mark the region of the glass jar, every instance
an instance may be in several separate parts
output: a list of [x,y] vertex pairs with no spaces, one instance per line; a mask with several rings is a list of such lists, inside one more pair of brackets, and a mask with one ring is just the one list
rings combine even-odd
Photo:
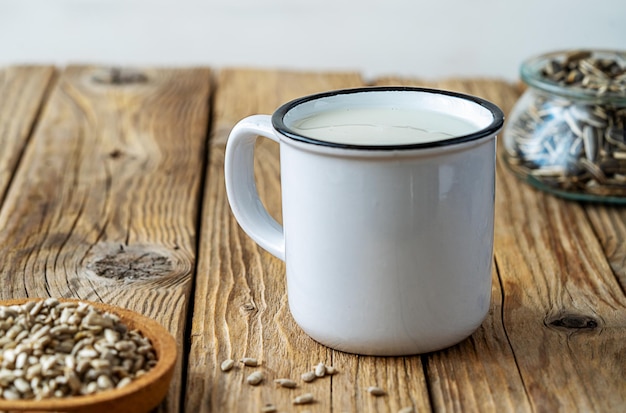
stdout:
[[626,203],[626,51],[593,50],[589,51],[565,51],[551,53],[532,58],[524,62],[521,67],[521,79],[528,87],[510,113],[503,135],[505,163],[518,177],[538,188],[566,198],[577,200]]

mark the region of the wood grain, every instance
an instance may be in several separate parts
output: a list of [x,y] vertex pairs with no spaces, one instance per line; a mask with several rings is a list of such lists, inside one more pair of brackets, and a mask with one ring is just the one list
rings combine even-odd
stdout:
[[601,246],[581,206],[522,186],[512,179],[501,179],[498,189],[502,194],[497,234],[499,240],[496,257],[505,291],[505,324],[525,386],[537,411],[620,411],[626,398],[626,353],[623,345],[626,334],[626,299],[608,263]]
[[504,287],[504,324],[527,392],[531,400],[533,409],[540,412],[568,411],[587,411],[614,412],[623,411],[626,394],[626,298],[610,266],[602,244],[612,233],[617,236],[616,245],[624,244],[624,229],[602,233],[602,226],[589,221],[582,204],[557,198],[524,185],[503,167],[500,162],[497,191],[496,240],[495,252],[501,281]]
[[7,188],[18,164],[27,143],[31,136],[41,109],[45,102],[45,98],[50,86],[53,82],[55,71],[54,67],[34,66],[12,66],[0,68],[0,149],[0,154],[0,200],[4,200]]
[[[104,302],[131,309],[156,319],[176,337],[182,350],[187,308],[192,285],[196,244],[196,226],[209,110],[210,72],[206,69],[119,71],[111,72],[97,67],[68,67],[62,74],[51,95],[15,175],[0,214],[0,253],[4,258],[2,262],[0,298],[41,297],[70,297]],[[177,412],[180,400],[182,357],[180,356],[169,396],[161,409]]]
[[626,210],[624,207],[599,204],[588,204],[584,206],[588,217],[601,244],[609,264],[615,275],[624,294],[626,294]]

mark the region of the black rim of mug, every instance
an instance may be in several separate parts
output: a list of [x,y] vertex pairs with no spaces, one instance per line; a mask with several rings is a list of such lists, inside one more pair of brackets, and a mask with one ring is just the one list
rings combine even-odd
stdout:
[[[496,134],[501,130],[504,123],[504,114],[498,106],[484,99],[474,96],[456,92],[429,88],[409,87],[390,87],[366,87],[347,89],[342,89],[309,95],[288,102],[279,107],[272,116],[273,127],[282,135],[297,141],[322,146],[345,149],[390,151],[395,150],[420,149],[442,147],[473,141]],[[325,141],[305,136],[296,132],[285,124],[284,118],[290,110],[304,103],[329,97],[340,95],[367,92],[411,92],[430,93],[440,95],[445,95],[473,102],[487,109],[493,115],[493,120],[488,126],[470,134],[463,135],[443,140],[421,143],[398,145],[361,145],[347,144]]]

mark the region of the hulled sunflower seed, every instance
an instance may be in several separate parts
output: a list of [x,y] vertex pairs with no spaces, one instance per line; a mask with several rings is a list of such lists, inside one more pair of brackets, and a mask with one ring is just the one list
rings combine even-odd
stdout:
[[247,383],[251,385],[255,386],[259,384],[263,381],[264,377],[261,371],[256,371],[252,373],[246,378]]
[[324,377],[324,376],[326,373],[326,367],[324,363],[321,362],[315,367],[314,372],[316,377]]
[[23,394],[26,393],[31,390],[30,383],[24,379],[22,378],[16,378],[13,382],[13,384],[18,391]]
[[386,395],[386,393],[382,388],[375,386],[371,386],[367,388],[367,392],[371,394],[372,395],[377,397]]
[[258,359],[249,357],[245,357],[241,359],[241,361],[245,366],[252,367],[258,367],[259,365]]
[[293,404],[296,405],[311,404],[314,400],[314,396],[310,393],[306,393],[301,395],[294,398],[293,400]]
[[9,388],[7,388],[3,390],[2,395],[3,398],[9,400],[16,400],[21,399],[21,398],[20,394],[16,391]]
[[302,374],[301,377],[302,380],[307,383],[313,382],[317,377],[314,371],[309,371]]
[[220,366],[221,371],[225,372],[229,371],[234,367],[235,361],[231,359],[227,359],[222,362]]
[[111,388],[115,386],[114,385],[111,379],[111,378],[106,375],[103,374],[97,377],[97,379],[96,383],[97,383],[99,389],[106,390]]
[[297,383],[294,381],[290,379],[285,378],[275,379],[274,381],[276,384],[282,387],[289,388],[295,388],[297,387]]
[[126,386],[132,382],[132,379],[129,377],[124,377],[117,383],[116,388],[121,388]]

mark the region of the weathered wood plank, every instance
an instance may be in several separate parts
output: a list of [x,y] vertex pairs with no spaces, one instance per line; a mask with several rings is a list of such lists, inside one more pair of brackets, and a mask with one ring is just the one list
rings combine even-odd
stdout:
[[12,66],[0,68],[0,147],[3,151],[0,151],[0,200],[3,200],[8,185],[13,176],[20,158],[36,124],[38,114],[45,101],[46,93],[52,83],[55,71],[54,67],[34,66]]
[[623,292],[626,294],[626,209],[622,206],[617,206],[588,204],[584,206],[587,214],[602,245],[605,254]]
[[[528,393],[536,411],[621,411],[626,399],[626,355],[623,344],[626,339],[626,299],[610,267],[603,250],[581,205],[565,201],[524,186],[509,176],[499,180],[502,206],[499,210],[497,235],[499,240],[496,256],[505,293],[505,325]],[[501,175],[509,172],[502,170]]]
[[[203,217],[197,284],[189,368],[186,411],[211,412],[258,412],[265,403],[273,403],[282,411],[291,411],[294,396],[307,392],[313,393],[317,402],[309,407],[312,412],[345,411],[370,411],[395,412],[405,405],[428,406],[428,398],[420,359],[359,357],[330,350],[318,344],[299,330],[289,313],[284,278],[284,264],[261,249],[241,231],[231,214],[225,194],[223,171],[224,146],[230,130],[239,119],[255,113],[271,113],[281,103],[296,97],[320,91],[363,85],[360,76],[355,74],[330,74],[243,70],[224,70],[218,78]],[[256,168],[260,195],[274,216],[280,217],[280,195],[277,144],[264,139],[257,145]],[[228,373],[222,373],[219,368],[221,361],[228,358],[239,359],[244,356],[258,357],[264,364],[260,368],[266,375],[265,383],[257,387],[246,385],[245,376],[255,369],[239,367]],[[307,384],[302,383],[299,376],[321,362],[336,365],[341,373]],[[272,381],[280,377],[291,377],[299,382],[298,390],[276,389]],[[388,388],[390,396],[377,399],[366,393],[366,388],[375,384]]]
[[[626,398],[626,353],[623,348],[626,337],[626,298],[614,275],[602,245],[614,233],[608,228],[589,220],[582,204],[564,200],[536,190],[520,182],[500,163],[499,169],[496,230],[496,256],[500,277],[504,287],[504,324],[523,378],[526,390],[536,411],[623,411]],[[616,251],[609,258],[614,264],[622,251]],[[623,245],[623,224],[621,229],[615,227],[616,232],[620,231]],[[613,215],[613,219],[619,219],[619,215]]]
[[40,296],[73,297],[110,303],[138,311],[159,321],[177,337],[181,352],[175,378],[163,410],[178,411],[180,399],[183,339],[196,253],[196,226],[209,110],[210,74],[208,69],[146,70],[137,73],[104,71],[94,67],[69,67],[62,74],[52,93],[30,144],[27,148],[0,213],[0,253],[2,257],[0,298],[12,298]]

